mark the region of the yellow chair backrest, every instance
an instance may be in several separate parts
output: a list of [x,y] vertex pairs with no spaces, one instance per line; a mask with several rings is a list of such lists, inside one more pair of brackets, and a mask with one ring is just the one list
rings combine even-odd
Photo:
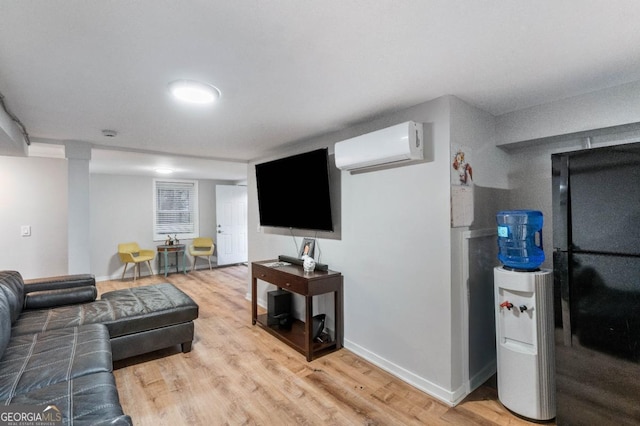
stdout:
[[137,242],[131,242],[127,243],[118,244],[118,253],[120,258],[122,262],[127,262],[127,259],[130,259],[130,255],[133,253],[140,253],[140,248]]
[[196,248],[209,248],[213,246],[213,242],[212,238],[206,237],[199,237],[193,239],[193,243],[192,245]]

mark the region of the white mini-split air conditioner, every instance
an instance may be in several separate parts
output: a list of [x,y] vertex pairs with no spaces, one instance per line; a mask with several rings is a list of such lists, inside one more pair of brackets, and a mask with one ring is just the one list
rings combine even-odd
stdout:
[[336,165],[339,169],[348,171],[394,163],[423,159],[424,142],[423,133],[423,124],[410,121],[352,138],[335,144],[335,159]]

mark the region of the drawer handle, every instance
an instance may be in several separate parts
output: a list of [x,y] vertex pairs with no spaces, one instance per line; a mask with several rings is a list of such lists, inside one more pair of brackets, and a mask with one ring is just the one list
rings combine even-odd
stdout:
[[291,284],[287,282],[285,285],[288,287],[292,286],[291,285]]
[[265,274],[261,274],[261,277],[265,277],[267,275]]

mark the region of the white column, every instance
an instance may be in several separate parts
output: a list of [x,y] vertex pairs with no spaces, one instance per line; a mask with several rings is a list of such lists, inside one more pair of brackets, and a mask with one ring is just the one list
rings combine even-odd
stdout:
[[72,141],[65,141],[66,157],[68,161],[68,274],[85,273],[90,273],[91,260],[90,233],[90,186],[89,163],[91,156],[91,144],[86,142]]

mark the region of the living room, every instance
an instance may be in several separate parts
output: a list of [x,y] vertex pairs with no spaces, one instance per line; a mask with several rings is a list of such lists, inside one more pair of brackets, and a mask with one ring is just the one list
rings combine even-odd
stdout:
[[[340,123],[324,131],[311,130],[293,140],[281,135],[280,145],[243,158],[248,196],[248,262],[276,258],[279,254],[296,255],[296,247],[289,231],[260,227],[254,166],[262,162],[327,146],[331,154],[336,142],[409,120],[424,123],[433,156],[417,164],[362,173],[339,172],[334,190],[336,233],[293,232],[298,241],[303,237],[317,237],[324,263],[344,275],[344,347],[441,401],[454,405],[494,373],[491,354],[481,358],[481,367],[469,369],[470,354],[467,339],[469,322],[478,319],[466,317],[466,284],[463,279],[462,239],[464,231],[494,228],[496,210],[511,208],[535,208],[545,214],[544,237],[551,242],[551,153],[583,148],[587,137],[594,146],[629,142],[638,139],[640,72],[624,69],[629,78],[549,94],[542,100],[531,96],[522,107],[497,113],[487,111],[469,95],[460,95],[453,89],[438,96],[418,98],[414,95],[384,110],[364,109],[359,117],[345,116],[334,120]],[[9,250],[4,254],[0,268],[18,270],[27,278],[67,274],[73,243],[69,238],[69,172],[66,158],[4,157],[0,157],[0,196],[5,207],[0,212],[0,229]],[[150,219],[153,177],[91,173],[87,222],[90,239],[90,262],[87,271],[104,279],[117,277],[121,270],[116,255],[116,243],[131,239],[150,246],[159,242],[153,240]],[[470,227],[451,227],[452,160],[457,148],[467,149],[473,169],[475,219]],[[11,80],[0,77],[0,88],[9,107],[30,129],[29,106]],[[200,190],[210,198],[216,184],[245,183],[243,179],[201,179]],[[32,136],[63,144],[67,139],[84,140],[81,136],[57,137],[43,133]],[[201,219],[201,234],[215,235],[215,222]],[[211,200],[201,203],[201,218],[212,216]],[[34,235],[24,239],[17,230],[23,225],[31,224]],[[150,141],[146,150],[180,154]],[[317,309],[329,312],[332,301],[321,297]],[[86,139],[97,149],[104,149],[106,141]],[[545,268],[551,267],[551,247],[547,244]],[[566,72],[561,83],[568,84],[575,79]],[[3,115],[3,130],[13,128]],[[211,153],[212,162],[224,156]],[[333,319],[329,318],[327,326],[331,330]]]

